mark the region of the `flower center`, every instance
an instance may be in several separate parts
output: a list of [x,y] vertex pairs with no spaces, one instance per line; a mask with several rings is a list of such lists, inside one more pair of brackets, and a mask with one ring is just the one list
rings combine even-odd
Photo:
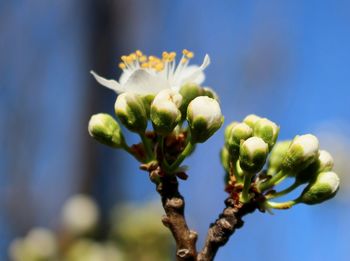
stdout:
[[[151,70],[156,72],[160,72],[166,69],[170,66],[174,68],[175,64],[176,52],[168,52],[164,51],[162,54],[162,57],[153,56],[153,55],[148,56],[143,54],[140,50],[136,50],[136,51],[128,55],[121,56],[121,61],[118,66],[123,70],[133,70],[141,68]],[[182,50],[182,57],[180,63],[184,65],[188,64],[189,60],[194,57],[194,53],[186,49]]]

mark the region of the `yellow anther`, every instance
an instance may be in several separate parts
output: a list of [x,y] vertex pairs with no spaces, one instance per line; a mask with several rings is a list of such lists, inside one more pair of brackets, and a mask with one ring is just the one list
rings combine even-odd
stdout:
[[154,68],[156,71],[161,71],[165,68],[164,67],[163,63],[159,63],[155,65]]
[[163,51],[165,52],[162,53],[162,57],[163,59],[167,59],[169,56],[168,52]]
[[145,63],[147,62],[141,64],[142,69],[143,68],[149,68],[149,63]]
[[148,57],[149,61],[154,61],[156,57],[154,56],[150,56]]
[[140,50],[136,50],[135,53],[138,57],[144,56],[143,55],[143,54]]
[[132,60],[136,60],[137,58],[136,54],[134,53],[130,54],[129,56]]
[[126,61],[124,61],[125,63],[130,64],[133,62],[133,58],[131,56],[127,56],[126,59]]
[[184,54],[182,55],[186,55],[190,52],[186,49],[183,49],[182,53]]
[[122,57],[121,55],[121,60],[125,62],[126,62],[127,58],[127,56],[123,55]]
[[183,64],[187,62],[189,60],[186,58],[182,58],[180,62]]
[[140,63],[141,62],[142,63],[147,61],[147,57],[143,55],[139,58]]
[[188,52],[186,55],[187,58],[190,59],[194,57],[194,53],[192,52]]
[[121,69],[125,69],[126,67],[125,63],[121,62],[120,64],[119,62],[119,68]]

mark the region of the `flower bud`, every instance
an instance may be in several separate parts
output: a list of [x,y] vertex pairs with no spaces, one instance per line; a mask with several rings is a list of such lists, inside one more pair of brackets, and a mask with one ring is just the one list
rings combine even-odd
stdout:
[[158,93],[158,94],[153,101],[151,107],[151,113],[150,115],[153,126],[156,132],[163,135],[166,135],[172,132],[175,127],[181,119],[181,113],[179,109],[181,104],[182,98],[180,94],[174,91],[169,90],[165,90]]
[[88,129],[89,133],[93,138],[102,143],[106,145],[118,148],[122,147],[126,143],[123,136],[119,125],[113,117],[108,114],[103,113],[99,113],[92,116],[89,122]]
[[229,139],[230,134],[233,127],[234,127],[238,124],[240,123],[235,121],[226,126],[224,133],[225,144],[226,142],[227,144],[227,142]]
[[223,123],[223,118],[219,104],[215,99],[210,98],[206,96],[199,96],[190,102],[188,106],[187,113],[187,118],[191,132],[191,138],[193,142],[203,143],[210,137],[220,128]]
[[204,87],[203,90],[203,96],[207,96],[216,100],[219,101],[219,96],[217,94],[212,88],[208,87]]
[[260,137],[269,145],[269,149],[271,150],[275,143],[277,139],[279,131],[279,127],[273,122],[265,118],[261,118],[255,122],[254,129],[254,136]]
[[70,198],[63,206],[62,219],[63,224],[69,232],[77,235],[81,235],[89,232],[93,230],[97,224],[99,216],[99,211],[97,205],[95,201],[89,197],[81,194],[79,194]]
[[262,118],[254,114],[249,114],[251,115],[246,116],[243,121],[245,123],[250,126],[250,127],[254,129],[255,123],[260,119]]
[[265,164],[268,153],[268,147],[267,143],[264,142],[264,140],[258,137],[250,137],[240,145],[240,155],[239,159],[240,165],[243,171],[250,173],[256,173],[261,170],[264,165]]
[[153,94],[150,94],[146,95],[140,96],[143,102],[146,112],[147,118],[150,118],[150,107],[155,97],[155,95]]
[[338,190],[340,181],[338,175],[335,173],[330,171],[328,172],[323,172],[319,173],[316,179],[305,188],[298,200],[303,203],[311,205],[321,203],[335,196]]
[[298,182],[303,183],[309,182],[311,180],[319,173],[322,172],[332,171],[334,164],[334,162],[333,158],[330,153],[324,150],[320,150],[319,153],[317,160],[301,171],[296,175]]
[[239,123],[232,127],[227,140],[226,143],[230,153],[234,156],[236,155],[238,157],[240,145],[243,142],[247,139],[252,136],[253,132],[252,128],[250,127],[245,123]]
[[268,164],[268,170],[267,174],[270,175],[272,175],[276,173],[280,170],[283,159],[286,154],[291,142],[290,140],[287,141],[277,142],[273,148],[270,154],[270,156]]
[[126,92],[118,95],[117,99],[115,103],[115,112],[118,117],[123,124],[131,131],[136,132],[144,132],[147,126],[147,112],[145,107],[144,102],[140,96],[134,93]]
[[180,109],[182,115],[183,121],[186,117],[187,108],[190,102],[195,98],[203,95],[203,88],[201,88],[198,84],[194,83],[187,83],[180,88],[179,92],[183,98],[182,103]]
[[296,173],[304,169],[311,164],[316,161],[319,155],[319,141],[315,136],[310,134],[305,134],[307,135],[296,136],[293,140],[288,149],[282,163],[282,169],[284,169],[288,172],[292,174],[292,173]]
[[227,173],[228,172],[230,171],[230,157],[228,149],[225,147],[223,147],[220,152],[220,155],[221,163]]

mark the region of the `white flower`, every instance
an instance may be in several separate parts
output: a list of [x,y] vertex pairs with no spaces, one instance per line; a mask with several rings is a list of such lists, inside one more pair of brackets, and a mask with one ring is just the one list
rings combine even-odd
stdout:
[[63,223],[67,229],[71,232],[75,234],[80,234],[88,232],[95,227],[98,221],[99,215],[99,211],[96,202],[92,199],[85,195],[79,194],[72,197],[65,203],[63,207],[63,211],[62,215]]
[[305,134],[307,135],[302,135],[295,138],[292,142],[291,147],[295,146],[299,146],[302,148],[304,157],[308,157],[313,156],[317,154],[319,149],[319,143],[318,138],[311,134]]
[[123,71],[118,81],[104,78],[91,71],[91,73],[100,84],[108,88],[113,90],[117,93],[132,92],[140,94],[156,94],[162,90],[166,89],[170,89],[178,91],[182,85],[191,82],[201,84],[205,78],[203,71],[210,63],[210,59],[208,55],[205,55],[202,65],[188,65],[190,59],[194,56],[193,52],[187,50],[183,50],[183,54],[180,62],[176,65],[176,52],[163,52],[162,57],[148,56],[143,55],[139,50],[129,55],[121,57],[122,61],[119,66]]

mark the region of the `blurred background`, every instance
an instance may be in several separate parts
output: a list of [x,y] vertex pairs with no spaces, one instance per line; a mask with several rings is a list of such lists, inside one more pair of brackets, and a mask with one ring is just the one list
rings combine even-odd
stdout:
[[[273,215],[256,213],[245,218],[246,223],[218,253],[217,260],[283,260],[287,261],[314,260],[350,260],[350,186],[348,157],[350,122],[350,1],[343,0],[329,1],[225,0],[221,1],[107,0],[44,1],[40,0],[18,1],[0,1],[0,186],[0,260],[8,260],[9,243],[15,238],[25,236],[31,228],[39,226],[59,231],[62,205],[74,194],[83,193],[93,197],[100,209],[101,231],[107,231],[111,209],[121,213],[126,202],[142,205],[159,198],[146,173],[140,171],[135,161],[127,154],[102,146],[89,137],[87,130],[88,120],[93,113],[104,112],[112,113],[116,94],[98,85],[89,73],[91,69],[108,78],[119,78],[118,62],[121,55],[140,49],[146,53],[158,55],[163,51],[180,51],[185,48],[195,52],[194,63],[200,63],[207,52],[211,57],[212,63],[206,70],[206,85],[211,87],[219,94],[226,124],[234,120],[242,120],[245,115],[253,113],[270,118],[281,126],[280,139],[291,139],[295,134],[313,133],[319,135],[321,147],[334,154],[336,170],[341,178],[341,189],[334,200],[312,207],[298,206],[289,211],[278,211]],[[181,183],[181,191],[187,202],[186,212],[190,227],[200,232],[199,243],[202,244],[209,224],[224,207],[223,174],[218,155],[223,142],[223,129],[206,143],[199,146],[195,154],[186,162],[190,167],[188,181]],[[127,136],[130,142],[138,140],[132,136]]]

